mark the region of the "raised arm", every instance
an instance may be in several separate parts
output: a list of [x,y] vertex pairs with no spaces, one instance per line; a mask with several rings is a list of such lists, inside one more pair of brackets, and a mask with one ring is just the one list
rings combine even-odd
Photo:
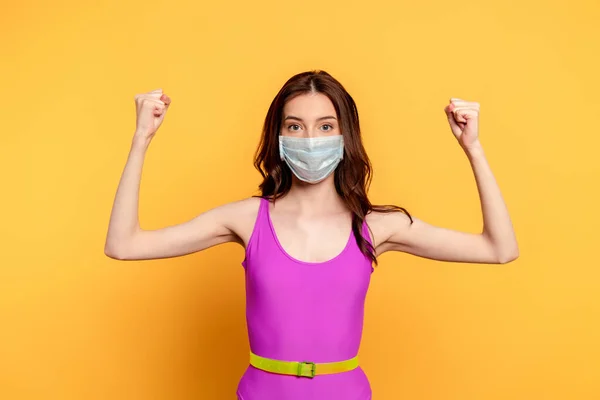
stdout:
[[253,199],[232,203],[207,211],[184,223],[156,230],[141,230],[138,216],[139,192],[143,164],[147,150],[152,139],[163,120],[171,101],[160,89],[152,92],[136,96],[137,121],[136,129],[127,161],[120,180],[112,208],[104,252],[109,257],[122,260],[138,260],[174,257],[192,253],[226,242],[242,242],[236,228],[247,213],[252,211],[249,204]]
[[466,233],[431,225],[414,217],[412,225],[406,215],[399,213],[381,214],[371,217],[379,233],[378,254],[391,250],[402,251],[427,258],[445,261],[502,264],[515,260],[519,254],[518,246],[511,220],[500,190],[485,156],[478,138],[478,126],[479,104],[453,98],[445,110],[452,130],[466,154],[472,167],[478,189],[483,217],[482,233]]

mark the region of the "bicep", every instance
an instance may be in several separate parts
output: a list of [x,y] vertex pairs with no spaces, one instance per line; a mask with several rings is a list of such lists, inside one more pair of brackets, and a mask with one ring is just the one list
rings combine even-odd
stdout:
[[378,254],[388,251],[400,251],[422,257],[440,261],[490,264],[499,262],[498,257],[490,240],[483,234],[463,232],[432,225],[426,222],[414,217],[412,225],[404,214],[395,213],[386,216],[384,224],[386,225],[387,239],[378,247]]
[[113,258],[128,260],[143,260],[175,257],[194,253],[222,243],[238,241],[238,237],[229,226],[229,220],[234,212],[234,204],[228,204],[204,212],[192,219],[182,223],[155,230],[147,230],[141,229],[136,232],[127,240],[117,245],[118,251],[106,253]]

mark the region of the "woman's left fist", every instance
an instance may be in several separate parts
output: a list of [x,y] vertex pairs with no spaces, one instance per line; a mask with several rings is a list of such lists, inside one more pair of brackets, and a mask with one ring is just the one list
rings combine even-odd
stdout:
[[474,145],[478,144],[478,123],[480,107],[479,103],[475,102],[470,102],[456,98],[450,98],[450,104],[444,108],[452,131],[462,147],[466,149]]

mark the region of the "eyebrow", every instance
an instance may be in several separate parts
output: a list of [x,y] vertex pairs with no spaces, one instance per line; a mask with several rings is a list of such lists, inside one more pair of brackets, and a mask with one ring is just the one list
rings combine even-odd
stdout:
[[[291,116],[291,115],[285,117],[284,121],[289,120],[295,120],[303,122],[304,121],[300,118],[295,116]],[[332,119],[336,120],[338,119],[333,116],[325,116],[317,119],[317,121],[325,120],[328,119]]]

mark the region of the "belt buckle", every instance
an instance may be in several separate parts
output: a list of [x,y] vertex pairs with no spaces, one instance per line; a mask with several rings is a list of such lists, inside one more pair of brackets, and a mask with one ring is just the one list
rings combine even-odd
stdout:
[[[314,378],[316,370],[316,366],[314,362],[311,362],[305,361],[303,362],[299,362],[298,365],[297,376],[299,377],[303,377]],[[309,367],[310,365],[310,371],[309,369],[308,374],[304,372],[304,368],[303,367],[308,365]]]

